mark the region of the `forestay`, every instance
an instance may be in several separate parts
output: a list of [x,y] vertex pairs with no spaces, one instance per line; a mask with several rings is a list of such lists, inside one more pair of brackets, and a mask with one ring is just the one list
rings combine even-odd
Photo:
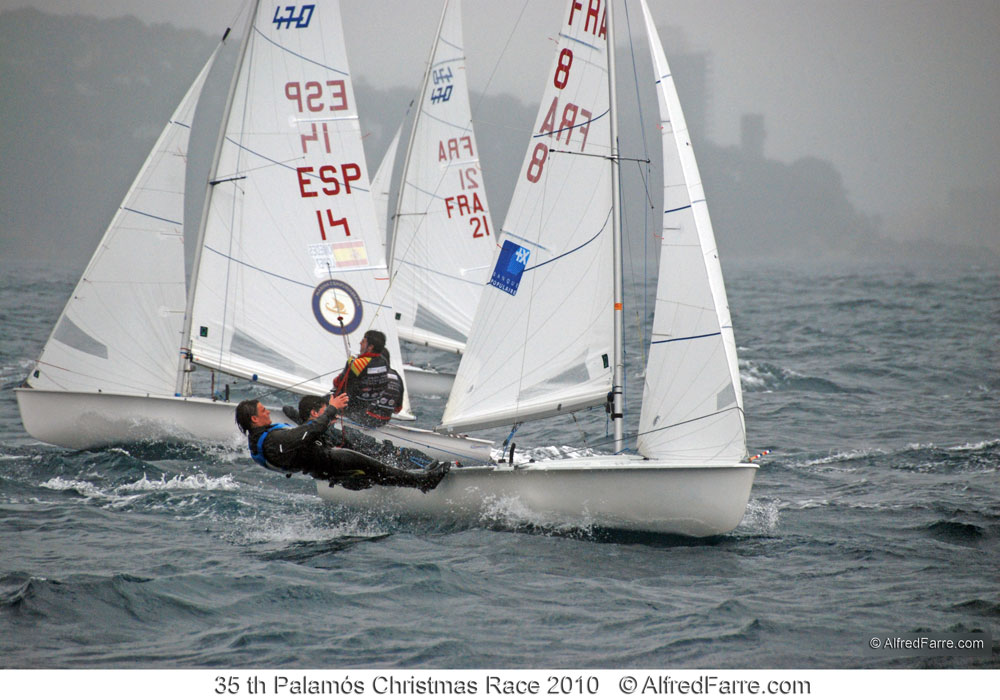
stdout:
[[400,358],[388,288],[388,277],[370,185],[337,1],[303,5],[261,4],[255,9],[234,83],[204,220],[192,305],[191,348],[197,363],[301,393],[318,393],[329,390],[332,375],[340,371],[346,361],[345,338],[355,353],[363,331],[372,328],[385,332],[392,357]]
[[442,349],[460,351],[464,348],[483,283],[487,281],[495,247],[495,237],[481,171],[478,148],[472,124],[459,1],[446,2],[419,96],[402,175],[394,219],[390,261],[393,297],[400,338]]
[[217,47],[163,130],[106,231],[47,342],[30,381],[33,389],[169,396],[174,393],[186,298],[185,283],[183,227],[185,174],[191,125],[201,90],[218,53]]
[[603,11],[591,11],[572,1],[566,11],[551,69],[546,74],[546,87],[502,232],[502,247],[494,261],[489,282],[483,289],[468,342],[442,421],[444,429],[452,430],[501,425],[570,411],[604,402],[610,388],[613,334],[611,147],[605,22]]
[[734,463],[747,457],[742,396],[735,343],[722,273],[702,184],[681,107],[660,40],[644,0],[642,4],[656,75],[661,122],[664,174],[664,214],[657,293],[639,428],[638,451],[645,456],[677,463]]

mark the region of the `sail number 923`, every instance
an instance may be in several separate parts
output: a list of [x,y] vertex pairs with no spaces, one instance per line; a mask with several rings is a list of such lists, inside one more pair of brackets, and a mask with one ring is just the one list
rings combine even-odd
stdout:
[[516,680],[506,679],[499,676],[486,676],[486,695],[537,695],[541,694],[554,695],[562,695],[581,694],[596,695],[599,689],[599,679],[595,676],[548,676],[545,681],[521,679]]

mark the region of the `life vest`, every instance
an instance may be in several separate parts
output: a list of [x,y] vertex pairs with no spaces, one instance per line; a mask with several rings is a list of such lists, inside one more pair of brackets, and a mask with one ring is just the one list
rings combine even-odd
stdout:
[[346,391],[350,398],[350,402],[345,412],[346,416],[364,425],[370,426],[384,423],[393,414],[391,409],[383,418],[376,406],[386,388],[392,370],[383,355],[373,353],[365,353],[359,357],[350,359],[344,371],[333,383],[336,392]]
[[282,423],[270,425],[260,436],[254,444],[248,437],[248,445],[252,459],[260,465],[271,470],[285,472],[285,470],[268,463],[263,454],[263,448],[264,442],[269,433],[274,430],[292,427],[288,424]]
[[386,373],[386,380],[378,394],[366,411],[366,415],[383,423],[388,421],[392,416],[402,408],[404,385],[399,373],[390,367]]

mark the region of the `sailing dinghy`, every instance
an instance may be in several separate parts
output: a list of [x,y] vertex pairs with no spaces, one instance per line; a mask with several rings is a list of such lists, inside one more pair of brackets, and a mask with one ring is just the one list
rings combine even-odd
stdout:
[[473,430],[553,416],[605,403],[610,395],[616,454],[454,469],[431,494],[413,494],[382,487],[356,492],[319,484],[319,494],[330,501],[404,515],[440,517],[488,516],[501,503],[514,504],[534,522],[704,536],[726,533],[740,524],[757,468],[748,458],[736,349],[719,260],[700,178],[669,67],[646,4],[640,0],[657,78],[664,171],[664,206],[658,287],[635,455],[623,452],[623,304],[614,68],[612,7],[605,1],[585,4],[570,0],[563,17],[555,58],[503,230],[490,281],[483,291],[442,423],[445,430]]
[[[17,394],[26,430],[40,440],[82,449],[145,438],[238,441],[233,404],[190,398],[190,370],[194,364],[299,394],[325,394],[366,330],[382,330],[392,357],[400,357],[387,270],[365,158],[338,2],[295,5],[257,0],[252,4],[220,127],[189,284],[185,294],[182,231],[184,162],[188,126],[208,68],[199,76],[144,167],[81,280],[25,386]],[[442,459],[488,463],[490,443],[396,425],[364,431]]]
[[185,177],[190,129],[201,90],[221,49],[221,42],[196,78],[162,132],[109,225],[69,299],[25,384],[15,390],[22,421],[27,432],[40,441],[76,449],[145,440],[194,437],[215,442],[234,442],[239,434],[233,422],[233,405],[208,399],[175,396],[186,295],[183,229]]

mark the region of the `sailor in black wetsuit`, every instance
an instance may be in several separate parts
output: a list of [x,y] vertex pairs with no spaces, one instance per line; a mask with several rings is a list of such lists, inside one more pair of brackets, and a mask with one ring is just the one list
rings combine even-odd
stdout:
[[[436,461],[429,455],[416,449],[404,447],[396,447],[391,440],[376,438],[348,425],[339,426],[332,422],[328,430],[318,439],[330,447],[350,449],[371,457],[381,463],[405,469],[428,469]],[[301,398],[297,410],[290,406],[283,406],[284,413],[297,424],[310,420],[316,420],[324,413],[328,405],[329,396],[306,395]]]
[[242,432],[247,435],[251,456],[263,467],[288,474],[299,472],[355,490],[369,487],[374,484],[414,487],[426,492],[436,487],[449,469],[448,464],[432,464],[426,471],[415,473],[387,465],[353,450],[333,447],[320,439],[330,422],[347,403],[346,394],[338,397],[331,397],[324,414],[297,427],[271,423],[269,410],[255,398],[242,401],[236,408],[236,421]]

